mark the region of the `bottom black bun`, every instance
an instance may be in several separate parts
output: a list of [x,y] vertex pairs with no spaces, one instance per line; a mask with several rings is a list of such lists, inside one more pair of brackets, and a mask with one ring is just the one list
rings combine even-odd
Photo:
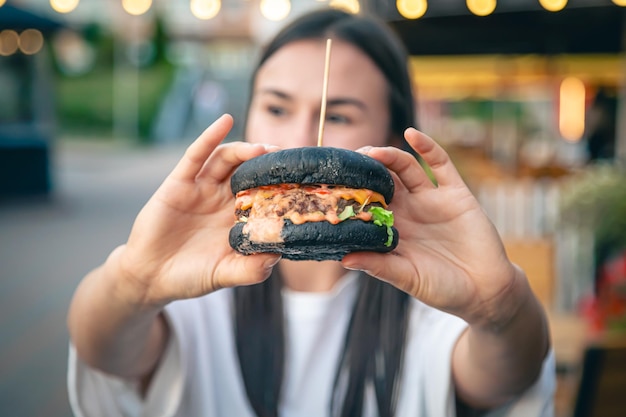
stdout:
[[326,222],[308,222],[297,226],[286,219],[281,235],[283,242],[277,243],[268,243],[250,242],[248,235],[243,234],[244,223],[238,223],[230,229],[229,242],[232,248],[246,255],[258,253],[273,253],[282,254],[283,259],[298,260],[341,260],[347,253],[361,251],[390,252],[398,245],[398,231],[393,227],[393,242],[387,247],[388,236],[387,227],[377,225],[359,220],[347,220],[336,225]]

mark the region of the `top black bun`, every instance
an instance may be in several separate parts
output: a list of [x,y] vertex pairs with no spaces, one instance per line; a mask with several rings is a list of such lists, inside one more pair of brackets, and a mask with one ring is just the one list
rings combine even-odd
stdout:
[[304,184],[319,184],[340,185],[358,189],[365,188],[380,193],[388,204],[394,195],[394,182],[386,167],[377,160],[357,152],[339,148],[325,147],[303,147],[283,150],[259,156],[241,164],[231,177],[231,187],[234,195],[240,191],[266,185],[273,185],[289,183]]

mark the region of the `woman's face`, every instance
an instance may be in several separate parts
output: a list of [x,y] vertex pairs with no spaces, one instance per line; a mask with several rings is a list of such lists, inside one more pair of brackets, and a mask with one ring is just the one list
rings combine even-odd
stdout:
[[[256,76],[246,129],[246,140],[255,143],[267,143],[289,148],[317,145],[323,87],[326,42],[317,40],[303,40],[287,44],[273,54],[260,68]],[[390,136],[390,120],[387,83],[382,73],[368,57],[349,43],[337,40],[332,43],[329,71],[326,111],[322,140],[323,145],[354,150],[366,145],[382,146],[387,144]]]

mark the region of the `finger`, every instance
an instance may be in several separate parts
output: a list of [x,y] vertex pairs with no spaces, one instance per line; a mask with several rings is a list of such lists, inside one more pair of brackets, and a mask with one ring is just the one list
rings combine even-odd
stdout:
[[454,185],[463,182],[460,175],[454,166],[447,153],[444,149],[431,138],[423,133],[413,128],[408,128],[405,132],[405,138],[411,147],[420,154],[431,170],[438,185]]
[[232,116],[228,114],[224,114],[214,122],[188,147],[183,156],[170,175],[173,178],[185,181],[193,181],[196,177],[215,148],[221,143],[233,126],[233,120]]
[[345,268],[355,270],[361,270],[372,276],[394,285],[401,290],[413,295],[420,293],[419,284],[419,276],[412,265],[405,257],[398,255],[397,250],[389,253],[361,252],[350,253],[343,258],[342,264]]
[[359,151],[381,162],[389,169],[394,172],[403,185],[411,192],[416,192],[425,187],[434,188],[433,182],[413,155],[393,147],[378,148],[372,147],[360,149]]
[[251,285],[259,283],[268,278],[273,268],[281,258],[278,254],[257,254],[248,256],[239,254],[235,254],[226,264],[216,270],[214,276],[214,281],[212,287],[215,289],[245,285]]
[[229,178],[235,168],[244,162],[248,160],[266,153],[278,150],[277,146],[262,144],[253,144],[241,142],[232,142],[218,147],[211,155],[200,172],[198,173],[197,178],[212,180],[219,183]]

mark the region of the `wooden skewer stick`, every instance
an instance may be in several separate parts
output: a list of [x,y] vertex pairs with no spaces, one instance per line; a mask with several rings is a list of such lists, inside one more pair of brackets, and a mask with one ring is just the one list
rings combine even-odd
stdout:
[[324,72],[322,97],[320,114],[320,118],[318,134],[318,139],[317,146],[322,146],[322,141],[326,110],[327,93],[329,73],[330,55],[332,39],[328,38],[326,44],[325,67]]

